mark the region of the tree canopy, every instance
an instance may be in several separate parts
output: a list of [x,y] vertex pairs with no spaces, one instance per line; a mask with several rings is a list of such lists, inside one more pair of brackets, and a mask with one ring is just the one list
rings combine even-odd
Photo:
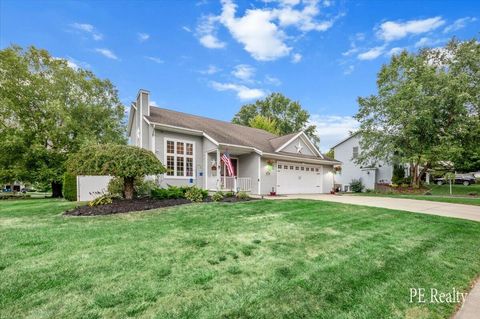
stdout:
[[155,175],[164,173],[166,169],[154,154],[150,151],[139,147],[114,144],[108,144],[104,145],[87,145],[83,147],[76,153],[71,155],[66,164],[68,172],[77,175],[110,175],[123,178],[124,182],[124,194],[127,199],[133,198],[134,184],[135,177],[143,177],[147,175]]
[[53,57],[45,50],[38,49],[32,46],[27,49],[15,46],[0,50],[0,180],[7,182],[18,180],[29,182],[51,182],[54,196],[61,196],[61,184],[65,161],[69,153],[76,152],[85,142],[112,143],[125,143],[123,119],[125,110],[119,100],[117,91],[110,81],[97,78],[91,71],[71,67],[66,60]]
[[280,133],[277,124],[276,120],[257,114],[255,117],[251,118],[249,122],[249,126],[255,128],[262,129],[277,135]]
[[379,160],[386,160],[392,162],[409,163],[412,170],[413,182],[418,184],[421,177],[436,161],[456,161],[465,154],[479,151],[480,135],[480,44],[474,39],[462,42],[453,39],[442,49],[424,49],[417,53],[409,53],[405,51],[392,57],[390,63],[382,67],[377,77],[378,94],[365,97],[358,97],[359,110],[355,117],[360,122],[361,144],[361,153],[357,159],[357,163],[368,165]]
[[259,115],[274,122],[279,135],[288,134],[301,131],[303,130],[312,141],[318,145],[320,140],[316,132],[316,126],[310,123],[309,120],[310,116],[308,112],[302,108],[299,102],[291,100],[280,93],[273,93],[263,99],[259,100],[252,104],[247,104],[241,107],[240,111],[236,114],[232,120],[233,123],[248,126],[252,126],[251,124],[258,123],[258,117],[255,121],[255,117]]

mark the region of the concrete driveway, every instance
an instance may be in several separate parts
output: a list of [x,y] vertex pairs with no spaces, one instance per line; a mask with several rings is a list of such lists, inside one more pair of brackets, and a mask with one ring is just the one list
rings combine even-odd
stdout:
[[368,196],[346,195],[312,194],[306,194],[304,195],[291,195],[275,197],[269,197],[269,199],[303,199],[318,200],[350,204],[376,207],[407,211],[419,213],[466,219],[480,222],[480,206],[458,204],[408,199],[400,198],[378,197]]

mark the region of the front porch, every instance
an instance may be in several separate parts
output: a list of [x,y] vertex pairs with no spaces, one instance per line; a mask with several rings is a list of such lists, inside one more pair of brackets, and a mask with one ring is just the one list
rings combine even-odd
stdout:
[[[258,193],[258,179],[259,181],[258,171],[260,163],[259,160],[259,155],[253,152],[248,148],[219,146],[217,148],[210,150],[205,153],[205,165],[206,169],[205,176],[205,188],[212,191],[225,191]],[[220,159],[224,153],[228,153],[233,166],[234,176],[229,176],[226,164]]]

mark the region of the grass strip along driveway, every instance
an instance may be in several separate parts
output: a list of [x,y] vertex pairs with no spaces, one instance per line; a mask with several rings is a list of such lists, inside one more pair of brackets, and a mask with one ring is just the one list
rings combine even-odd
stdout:
[[231,204],[221,203],[195,204],[145,212],[96,217],[64,217],[60,213],[74,204],[55,200],[1,201],[0,209],[0,317],[71,318],[123,317],[192,318],[246,317],[255,318],[293,318],[304,317],[331,318],[431,318],[448,317],[455,311],[456,303],[410,303],[410,288],[421,287],[447,293],[455,289],[465,291],[480,272],[480,223],[457,219],[395,211],[385,209],[308,200],[259,201]]
[[[427,191],[432,195],[414,194],[402,194],[380,193],[359,193],[354,195],[400,198],[423,200],[438,202],[472,205],[480,206],[480,183],[467,186],[461,185],[452,185],[452,195],[450,195],[450,185],[429,185],[430,189]],[[471,196],[468,194],[476,194],[475,196]]]

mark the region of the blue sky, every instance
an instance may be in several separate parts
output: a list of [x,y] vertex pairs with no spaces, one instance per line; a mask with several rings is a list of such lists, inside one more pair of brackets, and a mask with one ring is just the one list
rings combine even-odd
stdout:
[[127,107],[134,98],[139,88],[149,89],[156,105],[181,111],[229,121],[243,104],[272,92],[280,92],[302,104],[312,114],[312,121],[318,125],[323,150],[345,137],[356,125],[351,117],[357,110],[356,97],[375,93],[376,74],[383,63],[387,63],[390,55],[402,49],[414,51],[419,48],[440,46],[453,36],[463,39],[478,37],[480,28],[480,1],[341,1],[335,0],[301,1],[297,0],[267,1],[204,0],[196,1],[23,1],[0,0],[0,48],[14,44],[25,46],[33,45],[49,50],[53,56],[68,59],[73,67],[88,68],[102,78],[108,78],[118,87],[120,97]]

